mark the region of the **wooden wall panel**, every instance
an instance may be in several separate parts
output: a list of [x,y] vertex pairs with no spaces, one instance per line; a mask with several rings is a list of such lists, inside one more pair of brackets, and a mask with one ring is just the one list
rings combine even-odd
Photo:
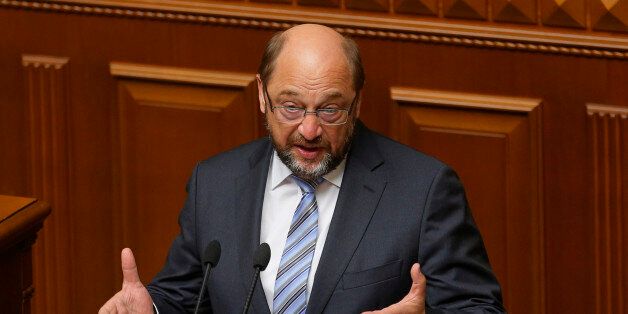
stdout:
[[55,209],[45,223],[39,240],[34,247],[33,267],[36,291],[33,303],[34,311],[45,309],[61,312],[71,312],[71,295],[63,287],[65,282],[70,281],[72,260],[67,258],[71,252],[69,239],[72,235],[72,218],[68,208],[70,203],[69,176],[69,147],[68,112],[69,108],[68,87],[68,58],[36,55],[22,55],[22,63],[25,79],[29,133],[30,169],[30,194],[40,199],[46,199]]
[[587,110],[590,135],[590,144],[592,163],[592,194],[594,218],[595,252],[595,290],[596,296],[595,313],[626,313],[628,297],[628,272],[625,263],[625,259],[628,255],[627,239],[628,231],[628,216],[626,212],[628,205],[628,164],[627,160],[628,150],[626,143],[628,136],[628,108],[589,104]]
[[544,236],[541,189],[540,101],[532,99],[522,99],[461,93],[392,87],[391,96],[395,104],[391,134],[400,141],[440,159],[452,166],[459,174],[465,186],[472,211],[485,240],[491,263],[504,290],[504,299],[510,313],[538,313],[544,310],[544,292],[545,288],[543,240]]
[[258,108],[255,104],[257,97],[254,75],[121,63],[111,63],[111,73],[116,77],[118,93],[117,108],[114,114],[114,130],[117,141],[113,150],[117,152],[116,199],[118,203],[112,220],[120,223],[114,227],[118,236],[118,247],[133,247],[136,258],[141,265],[140,272],[142,278],[152,278],[162,267],[172,240],[180,232],[177,223],[178,211],[172,209],[181,207],[186,196],[184,187],[196,162],[259,137]]

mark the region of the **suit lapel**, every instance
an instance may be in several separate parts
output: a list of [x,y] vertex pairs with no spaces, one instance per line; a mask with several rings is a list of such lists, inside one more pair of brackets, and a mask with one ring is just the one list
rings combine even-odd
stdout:
[[378,174],[376,170],[383,164],[383,159],[379,153],[369,131],[358,122],[357,130],[347,162],[343,180],[327,238],[316,273],[314,284],[308,304],[307,313],[321,313],[325,308],[342,275],[359,244],[377,206],[386,185],[386,178]]
[[[272,150],[268,141],[250,158],[250,172],[247,173],[236,179],[235,196],[236,199],[235,206],[236,239],[239,264],[238,270],[240,277],[236,279],[240,281],[246,294],[248,294],[249,288],[254,273],[253,264],[253,255],[259,245],[259,241],[261,224],[261,215],[266,182],[268,173],[270,158]],[[251,305],[252,312],[257,313],[270,313],[260,280],[258,279],[257,286],[253,295]],[[241,300],[243,307],[245,299]]]

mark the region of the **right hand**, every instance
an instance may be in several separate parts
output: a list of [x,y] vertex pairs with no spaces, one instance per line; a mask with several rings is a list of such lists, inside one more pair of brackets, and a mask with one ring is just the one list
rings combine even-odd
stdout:
[[139,276],[135,260],[131,249],[126,248],[121,251],[121,263],[123,275],[123,282],[122,289],[117,293],[102,306],[98,313],[101,314],[128,313],[153,314],[153,305],[152,300],[147,290],[141,282]]
[[361,314],[425,314],[425,304],[426,282],[425,276],[420,272],[420,264],[416,263],[412,266],[411,271],[412,285],[410,290],[406,296],[400,301],[379,311],[364,312]]

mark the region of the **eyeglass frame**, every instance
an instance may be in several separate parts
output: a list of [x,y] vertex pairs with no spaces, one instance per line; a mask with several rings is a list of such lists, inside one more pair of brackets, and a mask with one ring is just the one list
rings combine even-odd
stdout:
[[[344,108],[318,108],[313,111],[309,111],[305,108],[285,106],[273,106],[272,101],[269,95],[267,90],[266,83],[263,83],[263,92],[265,99],[268,99],[268,106],[273,114],[275,108],[291,108],[298,109],[303,111],[303,116],[301,120],[294,120],[299,122],[291,123],[279,121],[281,123],[289,125],[297,125],[303,122],[307,114],[315,114],[318,120],[321,125],[331,126],[335,126],[344,125],[349,121],[349,116],[352,112],[357,99],[358,99],[359,92],[357,91],[348,109]],[[347,111],[347,119],[342,123],[328,123],[320,119],[319,115],[319,110],[330,110]]]

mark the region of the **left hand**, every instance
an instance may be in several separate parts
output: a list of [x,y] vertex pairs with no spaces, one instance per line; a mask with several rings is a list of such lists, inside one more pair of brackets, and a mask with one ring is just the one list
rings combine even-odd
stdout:
[[412,285],[410,290],[406,296],[400,301],[381,310],[375,311],[363,312],[362,314],[372,313],[373,314],[399,314],[414,313],[425,314],[425,301],[426,279],[424,275],[420,271],[420,265],[416,262],[412,267],[410,272],[412,279]]

